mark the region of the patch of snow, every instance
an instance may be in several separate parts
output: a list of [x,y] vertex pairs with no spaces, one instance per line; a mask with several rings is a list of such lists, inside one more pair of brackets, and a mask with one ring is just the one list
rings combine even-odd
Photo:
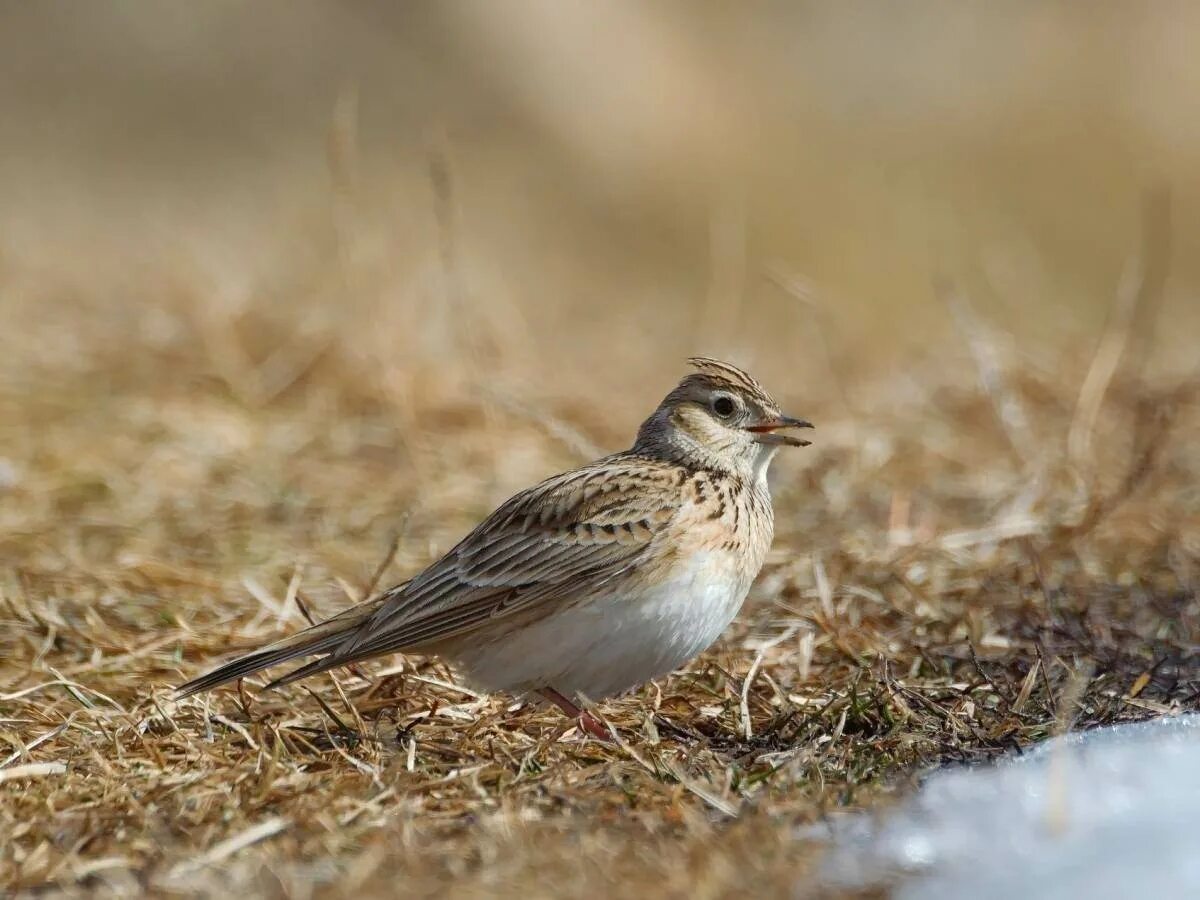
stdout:
[[1200,898],[1200,715],[1187,715],[1073,733],[988,766],[939,771],[927,779],[913,798],[883,817],[848,816],[830,821],[822,838],[831,844],[821,871],[825,887],[847,889],[890,885],[894,898],[920,900],[1014,898]]

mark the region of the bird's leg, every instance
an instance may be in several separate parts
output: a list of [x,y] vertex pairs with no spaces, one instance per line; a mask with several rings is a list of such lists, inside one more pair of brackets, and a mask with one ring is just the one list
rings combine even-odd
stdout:
[[594,738],[605,743],[613,743],[613,737],[605,726],[596,717],[586,710],[582,709],[562,694],[552,688],[544,688],[537,691],[541,696],[553,703],[567,716],[577,720],[581,729]]

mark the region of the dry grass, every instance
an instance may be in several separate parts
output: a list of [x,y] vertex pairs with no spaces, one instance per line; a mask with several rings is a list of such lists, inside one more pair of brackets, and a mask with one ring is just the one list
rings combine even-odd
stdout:
[[[1111,198],[1136,181],[1112,122],[1143,122],[1178,183],[1195,183],[1186,79],[1153,74],[1184,62],[1166,17],[1127,29],[1124,13],[1093,27],[1167,42],[1163,52],[1133,54],[1158,107],[1112,112],[1084,87],[1109,84],[1110,44],[1086,44],[1072,8],[1002,20],[995,59],[1026,60],[1009,80],[981,64],[958,97],[926,68],[894,87],[908,132],[877,106],[889,46],[908,74],[916,46],[961,69],[962,41],[934,12],[904,44],[888,14],[863,33],[859,16],[730,22],[713,10],[696,31],[632,3],[597,21],[535,5],[543,27],[517,27],[486,4],[405,16],[313,4],[254,28],[215,4],[216,41],[146,11],[146,29],[181,48],[178,69],[123,45],[117,19],[83,20],[39,63],[37,42],[13,36],[1,62],[55,75],[1,79],[0,104],[37,113],[0,117],[18,153],[0,181],[22,187],[0,213],[0,885],[4,893],[326,896],[587,896],[611,890],[684,897],[816,895],[819,852],[798,830],[835,810],[882,808],[937,764],[983,761],[1063,730],[1200,708],[1200,405],[1190,273],[1164,289],[1170,232],[1165,208],[1149,204],[1139,253],[1114,301],[1094,289],[1115,279],[1111,248],[1136,242],[1136,218]],[[622,737],[615,747],[582,740],[557,713],[465,691],[437,660],[390,658],[268,694],[249,686],[176,702],[171,688],[228,657],[422,568],[513,490],[629,441],[636,424],[701,351],[742,361],[791,408],[818,423],[814,446],[775,464],[776,545],[741,617],[720,643],[685,671],[600,708]],[[124,114],[74,150],[57,78],[95,107]],[[929,289],[931,269],[962,264],[987,286]],[[633,25],[657,66],[644,74],[620,54]],[[358,134],[359,106],[344,61],[361,62],[363,114],[376,142]],[[1191,228],[1179,225],[1175,266],[1191,266]],[[525,42],[549,33],[545,59]],[[571,51],[580,32],[595,56]],[[1076,79],[1056,77],[1078,55]]]
[[[819,850],[794,839],[795,829],[837,808],[878,806],[933,764],[982,761],[1058,730],[1200,708],[1196,382],[1146,384],[1127,358],[1094,398],[1079,399],[1086,359],[1070,379],[1016,356],[968,310],[984,388],[919,371],[904,385],[858,385],[856,414],[817,400],[818,444],[777,472],[777,543],[744,615],[719,645],[687,670],[602,709],[623,738],[614,748],[583,740],[555,713],[465,691],[437,661],[395,658],[268,695],[248,687],[176,703],[170,688],[228,654],[303,625],[306,611],[328,612],[429,561],[509,490],[615,440],[610,406],[589,402],[556,409],[543,393],[474,392],[470,370],[457,382],[405,372],[366,378],[354,344],[334,330],[316,336],[279,333],[251,307],[199,345],[190,330],[152,342],[134,335],[117,345],[26,309],[24,340],[68,333],[81,352],[70,369],[12,350],[4,376],[0,705],[0,881],[8,890],[308,894],[439,894],[451,880],[462,895],[591,895],[619,881],[682,896],[803,892]],[[1073,408],[1099,402],[1086,460],[1072,461],[1065,450]],[[663,382],[627,398],[617,415],[633,422],[678,372],[672,361],[647,372]]]

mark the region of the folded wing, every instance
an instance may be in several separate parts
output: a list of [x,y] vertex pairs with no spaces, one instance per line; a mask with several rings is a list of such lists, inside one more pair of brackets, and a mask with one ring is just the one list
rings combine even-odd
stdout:
[[653,542],[677,514],[680,494],[667,467],[653,469],[645,459],[630,460],[617,456],[550,479],[509,499],[447,554],[415,578],[321,625],[225,666],[179,689],[189,694],[292,659],[319,654],[325,655],[271,683],[278,686],[334,667],[384,653],[417,650],[451,639],[517,613],[551,614],[556,606],[601,589],[642,562]]

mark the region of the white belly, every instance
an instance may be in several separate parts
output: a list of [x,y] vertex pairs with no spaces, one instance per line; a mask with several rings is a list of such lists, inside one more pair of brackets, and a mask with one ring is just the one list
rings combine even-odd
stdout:
[[626,579],[619,595],[598,597],[571,604],[560,611],[489,643],[463,646],[451,655],[470,680],[487,690],[525,691],[548,686],[573,699],[579,692],[592,701],[615,695],[678,668],[712,644],[737,614],[752,580],[744,568],[736,566],[728,552],[696,554],[685,563],[676,566],[668,580],[652,586],[635,587]]

